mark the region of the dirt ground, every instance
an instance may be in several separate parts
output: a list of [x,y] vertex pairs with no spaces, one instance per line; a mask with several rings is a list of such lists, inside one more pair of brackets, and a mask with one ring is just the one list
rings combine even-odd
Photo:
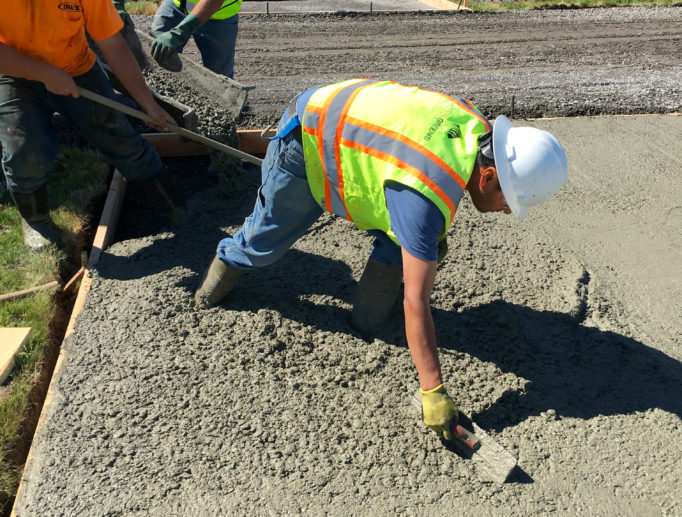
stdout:
[[[568,10],[499,14],[357,14],[310,16],[242,16],[235,79],[255,86],[238,127],[261,127],[277,119],[289,99],[300,89],[357,75],[388,78],[471,98],[486,115],[510,114],[513,95],[515,123],[548,129],[564,144],[569,160],[569,183],[521,224],[511,216],[478,214],[465,197],[449,234],[450,252],[438,275],[431,302],[447,387],[462,408],[519,459],[519,469],[503,486],[483,482],[475,465],[445,450],[408,403],[418,384],[405,339],[400,305],[373,339],[357,337],[348,324],[354,290],[371,247],[371,239],[343,221],[325,214],[277,265],[246,276],[218,308],[196,311],[192,294],[222,235],[236,231],[253,206],[260,173],[250,166],[221,184],[202,174],[202,160],[173,162],[179,181],[188,185],[193,223],[182,231],[136,235],[133,229],[103,255],[73,335],[65,342],[66,360],[54,385],[54,397],[36,436],[16,509],[17,515],[446,515],[679,515],[682,511],[682,400],[682,245],[681,166],[682,116],[667,114],[680,111],[682,8]],[[124,226],[144,225],[152,215],[128,203],[121,218]],[[603,116],[529,120],[524,117],[601,114]]]

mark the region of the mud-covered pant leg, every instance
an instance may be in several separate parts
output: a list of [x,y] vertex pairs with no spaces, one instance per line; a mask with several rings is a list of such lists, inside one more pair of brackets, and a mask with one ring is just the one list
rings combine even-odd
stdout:
[[221,20],[214,20],[210,19],[194,33],[194,39],[201,53],[204,66],[214,72],[228,77],[233,79],[234,65],[234,57],[236,44],[238,33],[238,14],[227,19]]
[[47,92],[42,83],[0,75],[0,144],[2,148],[2,167],[7,181],[7,185],[13,192],[24,195],[31,194],[47,182],[58,152],[59,142],[51,123],[51,118],[54,108],[50,103]]
[[[83,135],[92,146],[101,152],[108,161],[119,170],[127,181],[132,182],[150,178],[161,171],[163,164],[158,154],[131,124],[123,113],[82,97],[76,99],[72,97],[49,94],[58,111],[81,131]],[[84,74],[74,77],[76,85],[115,100],[115,95],[106,75],[97,63],[92,69]]]
[[217,250],[218,257],[232,267],[238,269],[248,270],[269,265],[277,261],[308,229],[321,215],[322,209],[315,201],[310,190],[306,176],[302,145],[291,134],[281,139],[273,140],[269,145],[262,168],[262,184],[258,191],[253,213],[246,219],[242,227],[234,236],[223,239],[219,244]]

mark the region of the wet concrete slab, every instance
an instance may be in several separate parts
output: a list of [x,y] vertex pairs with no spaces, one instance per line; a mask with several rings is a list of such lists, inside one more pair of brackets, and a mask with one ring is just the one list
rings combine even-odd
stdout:
[[285,1],[243,1],[242,6],[242,13],[299,13],[312,12],[359,11],[365,12],[370,11],[392,10],[429,11],[438,10],[438,5],[434,2],[424,2],[416,0],[350,0],[341,2],[337,1],[313,0],[290,0]]
[[[446,384],[462,408],[519,458],[520,469],[512,481],[501,487],[479,482],[474,465],[446,451],[410,407],[409,399],[418,385],[405,340],[400,307],[372,340],[362,340],[348,325],[352,296],[372,241],[340,219],[324,215],[277,265],[246,276],[219,308],[194,310],[192,294],[220,236],[236,230],[251,209],[259,178],[257,170],[245,170],[241,186],[206,189],[192,198],[193,225],[187,230],[118,242],[105,253],[94,271],[91,289],[72,335],[65,343],[66,359],[53,385],[55,394],[35,439],[17,508],[17,515],[219,515],[244,513],[431,514],[466,508],[467,515],[566,513],[675,515],[682,510],[679,487],[682,444],[678,439],[682,409],[682,339],[677,315],[682,312],[680,158],[673,150],[682,137],[682,117],[662,115],[515,121],[552,131],[565,146],[569,161],[569,184],[521,224],[510,216],[478,214],[465,197],[449,235],[450,253],[438,274],[432,304]],[[639,136],[657,134],[656,143]]]

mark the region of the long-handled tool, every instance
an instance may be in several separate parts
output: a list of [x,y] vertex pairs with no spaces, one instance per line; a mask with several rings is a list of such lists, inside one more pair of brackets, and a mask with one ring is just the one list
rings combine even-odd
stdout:
[[[223,152],[240,159],[256,165],[261,166],[264,161],[254,156],[214,140],[171,123],[167,123],[166,127],[177,134]],[[142,120],[148,123],[153,123],[151,118],[144,112],[130,107],[101,95],[83,88],[78,88],[80,95],[88,99]]]

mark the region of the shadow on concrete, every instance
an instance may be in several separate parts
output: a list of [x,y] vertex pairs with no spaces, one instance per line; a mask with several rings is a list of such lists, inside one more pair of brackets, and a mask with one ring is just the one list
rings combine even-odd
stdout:
[[[487,408],[472,416],[482,428],[499,430],[553,409],[557,418],[572,417],[587,419],[600,415],[628,414],[659,408],[682,417],[682,363],[628,336],[583,325],[581,321],[566,314],[532,309],[500,300],[460,312],[451,312],[434,308],[433,313],[439,347],[443,353],[464,353],[496,365],[503,372],[510,372],[528,381],[522,389],[506,391]],[[350,267],[342,262],[293,249],[274,265],[246,274],[220,306],[232,310],[256,312],[263,308],[275,310],[284,317],[324,331],[345,333],[359,337],[349,326],[350,309],[356,286]],[[98,269],[103,277],[124,280],[159,273],[180,265],[196,273],[185,277],[177,285],[192,296],[206,267],[212,258],[218,241],[225,235],[217,226],[207,234],[195,235],[191,228],[173,237],[155,240],[129,257],[108,256]],[[378,330],[376,337],[395,346],[406,347],[401,305],[397,303],[388,322]],[[250,201],[240,207],[238,212],[249,213]]]
[[507,391],[489,407],[473,417],[482,428],[499,430],[551,409],[556,411],[557,418],[568,417],[587,419],[602,415],[629,414],[657,408],[682,416],[682,363],[657,350],[629,337],[587,326],[566,314],[531,309],[500,300],[458,313],[434,309],[434,317],[440,349],[469,354],[483,361],[497,365],[502,372],[511,372],[529,381],[521,391]]

